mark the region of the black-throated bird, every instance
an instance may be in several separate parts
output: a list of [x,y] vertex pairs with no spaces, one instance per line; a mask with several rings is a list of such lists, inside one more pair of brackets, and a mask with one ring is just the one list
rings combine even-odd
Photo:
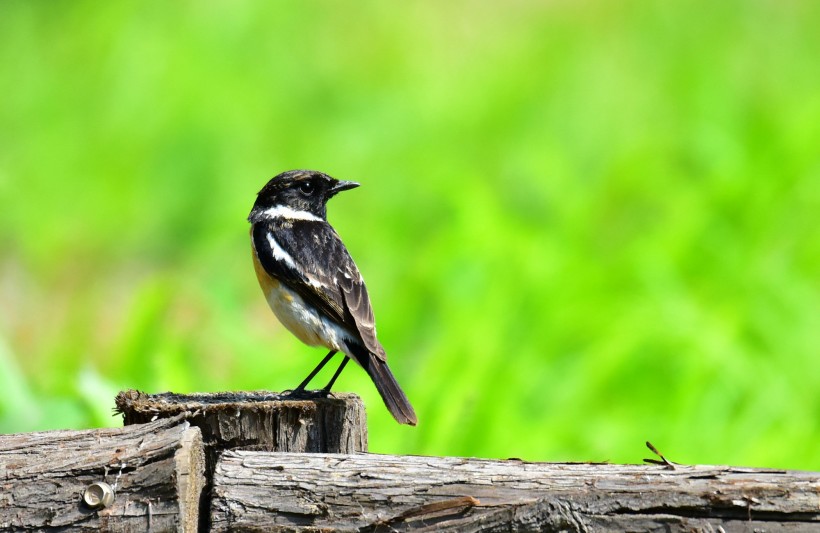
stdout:
[[309,170],[293,170],[276,175],[260,191],[249,216],[254,265],[260,285],[272,310],[282,324],[306,345],[326,347],[331,351],[294,391],[301,392],[328,361],[339,351],[346,355],[324,391],[328,392],[350,358],[356,361],[370,376],[388,409],[397,421],[404,424],[416,425],[417,419],[414,410],[387,365],[385,351],[377,339],[373,312],[365,284],[359,271],[337,233],[327,221],[326,202],[339,192],[357,187],[359,183],[337,180],[323,173]]

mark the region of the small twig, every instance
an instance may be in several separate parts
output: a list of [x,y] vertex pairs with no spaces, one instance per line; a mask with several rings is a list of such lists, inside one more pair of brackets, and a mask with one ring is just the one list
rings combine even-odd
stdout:
[[675,470],[675,466],[680,464],[674,463],[666,459],[657,449],[657,448],[648,441],[646,441],[646,447],[662,460],[650,459],[647,458],[643,459],[644,462],[657,465],[661,465],[665,466],[668,470]]

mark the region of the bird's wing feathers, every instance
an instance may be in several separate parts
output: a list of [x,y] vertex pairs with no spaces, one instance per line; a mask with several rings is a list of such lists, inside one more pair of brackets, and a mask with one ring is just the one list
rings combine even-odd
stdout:
[[374,317],[366,287],[359,271],[335,230],[325,222],[293,220],[280,223],[275,222],[257,223],[253,230],[254,245],[261,264],[270,275],[284,283],[296,292],[306,301],[353,334],[357,333],[365,347],[380,359],[385,359],[385,353],[376,336]]
[[359,271],[351,259],[338,269],[339,274],[338,285],[342,292],[348,314],[353,318],[357,330],[366,348],[381,360],[386,360],[385,351],[377,339],[375,325],[375,320],[366,287]]

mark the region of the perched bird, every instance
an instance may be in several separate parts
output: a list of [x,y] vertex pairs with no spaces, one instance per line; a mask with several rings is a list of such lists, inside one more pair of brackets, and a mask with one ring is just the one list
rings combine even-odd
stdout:
[[306,345],[327,347],[330,352],[296,389],[295,393],[303,392],[308,383],[337,352],[344,352],[343,361],[323,391],[328,393],[350,358],[356,361],[370,376],[389,411],[399,423],[416,425],[418,417],[387,365],[385,352],[376,335],[374,315],[362,276],[337,233],[327,221],[326,202],[339,192],[357,187],[359,183],[337,180],[323,173],[309,170],[292,170],[273,177],[259,192],[249,216],[253,260],[258,280],[269,305],[280,322]]

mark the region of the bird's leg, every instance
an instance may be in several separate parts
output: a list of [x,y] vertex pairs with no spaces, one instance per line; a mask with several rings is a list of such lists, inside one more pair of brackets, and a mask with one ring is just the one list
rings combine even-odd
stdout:
[[308,384],[315,376],[330,360],[337,352],[336,350],[331,350],[317,366],[299,385],[293,392],[295,394],[299,394],[303,392]]
[[345,367],[349,360],[348,356],[344,356],[343,360],[328,384],[321,390],[328,395],[333,385]]

